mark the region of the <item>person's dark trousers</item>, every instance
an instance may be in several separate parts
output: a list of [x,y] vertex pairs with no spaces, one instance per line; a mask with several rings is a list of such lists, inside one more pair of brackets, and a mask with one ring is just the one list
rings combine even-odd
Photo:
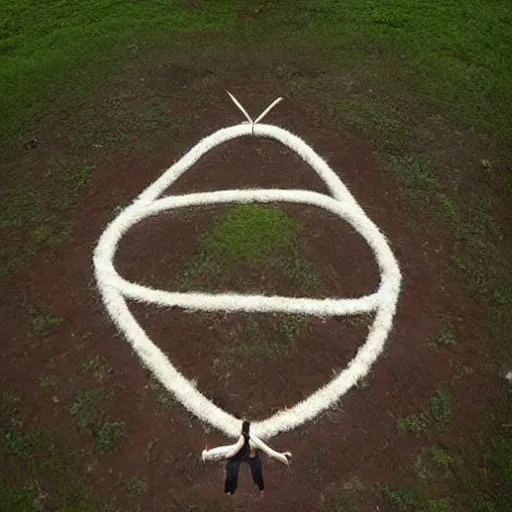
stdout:
[[260,491],[264,491],[264,484],[262,467],[261,460],[258,453],[253,457],[249,457],[248,463],[249,463],[251,473],[253,481],[259,489]]
[[229,460],[226,464],[226,477],[225,481],[224,492],[230,494],[234,494],[237,488],[238,484],[238,479],[240,468],[241,461],[237,460]]

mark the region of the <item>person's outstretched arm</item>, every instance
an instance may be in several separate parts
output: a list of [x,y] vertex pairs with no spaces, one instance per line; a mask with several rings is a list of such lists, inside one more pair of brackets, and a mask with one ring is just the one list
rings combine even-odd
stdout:
[[250,442],[253,444],[254,448],[258,449],[262,451],[271,457],[276,459],[288,466],[290,465],[291,461],[292,454],[289,452],[278,452],[274,450],[264,443],[263,441],[253,434],[250,434]]
[[228,459],[232,457],[241,450],[244,444],[244,438],[242,434],[235,444],[217,447],[209,450],[205,448],[202,453],[202,461],[211,460],[219,460]]

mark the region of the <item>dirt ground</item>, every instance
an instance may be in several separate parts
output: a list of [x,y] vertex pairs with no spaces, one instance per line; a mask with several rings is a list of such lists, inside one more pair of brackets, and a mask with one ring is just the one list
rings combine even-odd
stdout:
[[[222,494],[224,471],[222,464],[200,462],[203,446],[228,441],[188,414],[182,406],[163,394],[106,314],[94,282],[91,255],[98,238],[117,207],[126,205],[201,136],[242,119],[227,97],[204,107],[178,133],[160,134],[150,154],[104,155],[74,215],[72,240],[55,255],[47,253],[11,280],[1,296],[3,354],[0,370],[3,387],[31,405],[23,410],[25,424],[58,425],[60,432],[70,438],[85,477],[99,497],[112,498],[124,511],[147,510],[321,510],[339,493],[370,488],[376,483],[396,485],[398,473],[422,446],[421,439],[397,432],[397,420],[424,408],[440,384],[452,387],[453,417],[447,428],[427,434],[436,444],[468,438],[486,423],[485,409],[502,391],[502,381],[480,349],[485,334],[479,300],[463,292],[460,277],[447,272],[452,242],[435,229],[436,221],[425,212],[423,223],[433,228],[417,233],[407,220],[409,214],[396,183],[380,167],[371,144],[333,127],[313,115],[314,110],[288,98],[265,119],[300,136],[328,161],[369,215],[387,236],[403,271],[403,287],[394,326],[384,352],[361,387],[350,390],[335,408],[300,428],[271,440],[272,447],[293,452],[293,467],[289,470],[272,461],[265,461],[266,493],[262,500],[255,494],[246,467],[242,472],[239,491],[233,500]],[[187,377],[196,379],[198,387],[226,410],[260,419],[293,404],[323,384],[352,357],[365,337],[368,318],[313,319],[286,357],[233,370],[227,379],[216,376],[212,364],[227,335],[246,325],[248,315],[186,313],[133,304],[133,310],[150,335]],[[274,141],[247,138],[226,144],[212,151],[171,188],[174,193],[250,187],[287,187],[325,191],[321,182],[301,160]],[[312,250],[308,255],[324,278],[316,296],[348,297],[370,292],[378,285],[378,272],[370,250],[350,227],[315,209],[285,207],[286,211],[304,226],[302,235]],[[197,237],[221,209],[208,208],[164,214],[136,225],[123,241],[116,262],[122,275],[143,282],[153,276],[169,278],[184,259],[194,254]],[[77,388],[85,382],[78,369],[84,360],[98,355],[107,359],[113,371],[100,385],[112,391],[115,397],[104,404],[103,416],[125,420],[128,432],[117,453],[101,458],[96,454],[89,432],[78,431],[70,412]],[[51,307],[52,313],[64,321],[44,337],[31,336],[29,315],[24,305],[32,296]],[[249,290],[295,295],[296,291],[285,279],[254,274],[249,281]],[[258,111],[276,95],[254,91],[254,84],[239,82],[235,91],[250,113]],[[456,318],[460,343],[446,350],[432,343],[445,318]],[[44,172],[62,143],[50,130],[45,146],[28,157]],[[358,493],[358,511],[392,510],[381,495],[370,490]],[[133,475],[147,482],[147,490],[134,501],[120,482]],[[59,385],[50,392],[37,384],[50,360]],[[457,377],[452,362],[479,368],[466,377],[464,390],[452,385]],[[4,465],[11,474],[22,478],[23,469],[13,456]],[[264,332],[271,332],[272,315],[258,319]],[[187,103],[175,107],[185,112]]]

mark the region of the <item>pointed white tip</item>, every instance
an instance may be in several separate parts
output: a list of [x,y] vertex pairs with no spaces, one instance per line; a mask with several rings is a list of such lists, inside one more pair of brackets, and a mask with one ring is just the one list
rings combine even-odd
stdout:
[[226,90],[227,93],[230,97],[233,102],[239,109],[244,115],[249,122],[250,124],[254,124],[252,119],[244,108],[236,98],[236,97]]

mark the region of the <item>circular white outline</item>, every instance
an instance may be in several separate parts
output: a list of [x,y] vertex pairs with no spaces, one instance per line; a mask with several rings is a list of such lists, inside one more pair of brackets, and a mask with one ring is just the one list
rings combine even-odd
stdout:
[[[267,439],[281,432],[290,430],[313,418],[332,405],[364,376],[383,350],[385,341],[391,329],[400,290],[401,276],[398,264],[384,236],[364,212],[339,178],[319,155],[300,138],[277,126],[249,122],[218,130],[198,143],[148,187],[106,227],[100,238],[93,257],[96,278],[106,309],[142,361],[162,384],[193,414],[233,438],[238,438],[240,430],[240,420],[220,408],[207,398],[187,379],[178,371],[167,357],[149,338],[130,312],[124,297],[165,307],[174,306],[188,309],[207,310],[299,313],[320,316],[333,316],[375,311],[375,317],[366,340],[346,367],[328,383],[304,400],[261,421],[253,422],[251,428],[256,436]],[[146,217],[174,208],[235,202],[286,202],[320,207],[347,221],[363,236],[374,252],[379,266],[381,279],[378,291],[365,297],[346,299],[316,299],[255,295],[225,294],[182,293],[157,290],[124,280],[116,271],[113,262],[119,241],[132,226]],[[208,151],[224,142],[246,135],[265,136],[277,140],[301,156],[317,173],[327,186],[333,197],[306,190],[272,189],[230,190],[172,196],[157,198]]]

